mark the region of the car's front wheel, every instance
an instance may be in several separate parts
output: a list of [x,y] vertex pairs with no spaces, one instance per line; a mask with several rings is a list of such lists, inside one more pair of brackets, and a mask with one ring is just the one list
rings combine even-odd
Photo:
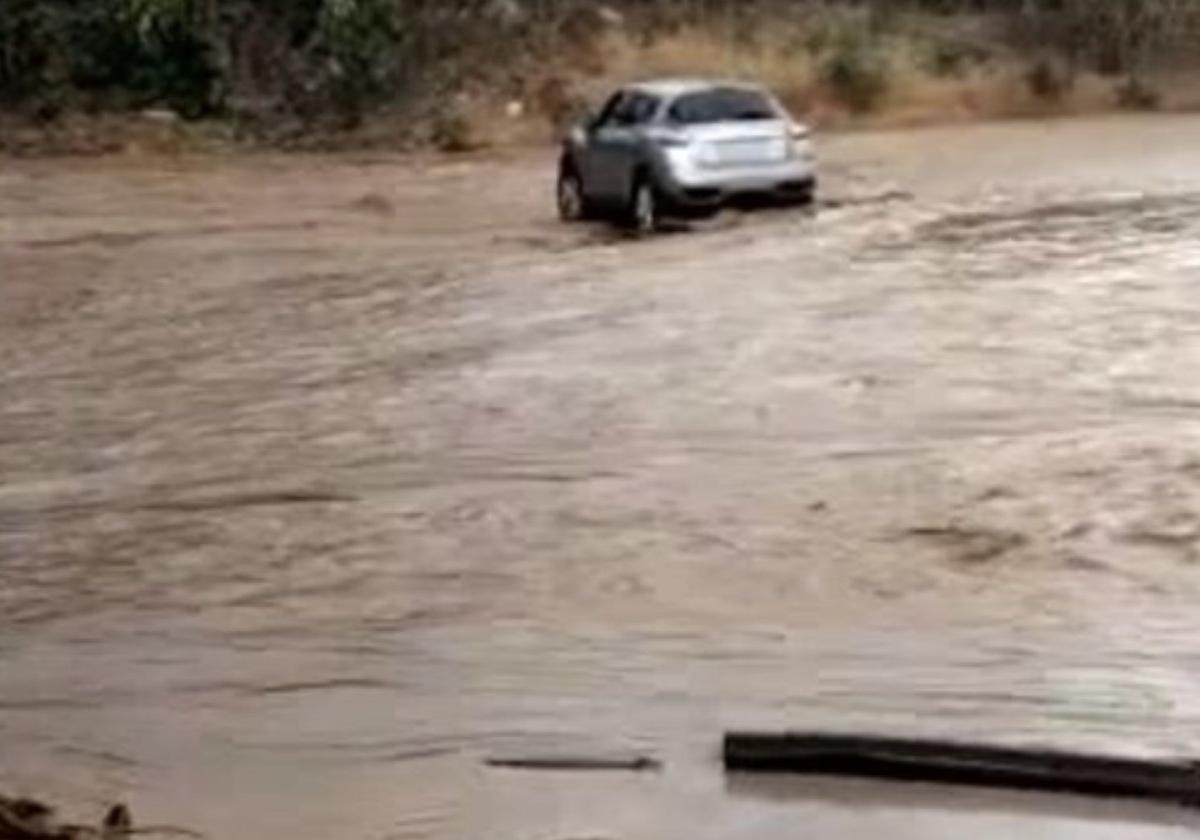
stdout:
[[565,222],[576,222],[588,219],[591,215],[589,205],[583,189],[582,181],[577,172],[572,168],[565,167],[560,170],[556,191],[558,212],[561,220]]

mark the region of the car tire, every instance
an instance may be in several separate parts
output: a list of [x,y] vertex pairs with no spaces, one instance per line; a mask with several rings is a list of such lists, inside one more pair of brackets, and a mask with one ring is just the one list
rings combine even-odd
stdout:
[[814,206],[816,202],[816,196],[817,186],[815,181],[804,188],[785,193],[782,198],[782,203],[786,206],[791,207],[810,208]]
[[584,192],[582,180],[574,168],[564,166],[560,170],[556,188],[556,198],[559,217],[563,222],[571,223],[585,221],[594,216],[593,210]]
[[720,205],[705,206],[690,208],[687,211],[687,218],[699,221],[703,221],[712,219],[719,215],[722,209]]
[[662,214],[663,206],[659,192],[650,178],[642,176],[634,180],[626,213],[626,223],[633,233],[640,236],[649,235],[659,230],[662,222]]

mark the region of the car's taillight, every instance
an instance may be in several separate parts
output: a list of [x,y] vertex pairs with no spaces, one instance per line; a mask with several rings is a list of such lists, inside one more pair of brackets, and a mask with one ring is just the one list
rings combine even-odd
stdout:
[[794,123],[789,126],[788,137],[788,156],[792,158],[812,158],[812,150],[810,132],[807,127]]

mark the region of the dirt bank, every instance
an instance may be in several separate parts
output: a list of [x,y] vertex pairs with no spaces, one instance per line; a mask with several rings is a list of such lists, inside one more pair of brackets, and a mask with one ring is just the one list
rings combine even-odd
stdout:
[[[937,790],[899,801],[876,788],[786,790],[724,782],[714,761],[722,727],[859,729],[1154,754],[1200,753],[1195,560],[1200,543],[1194,276],[1200,265],[1200,120],[1162,117],[1016,124],[841,137],[823,142],[827,201],[817,214],[732,215],[693,233],[632,243],[599,228],[562,228],[551,219],[551,154],[427,161],[382,155],[21,162],[0,169],[0,732],[0,790],[43,795],[84,814],[126,800],[142,822],[181,824],[227,840],[424,837],[771,838],[793,834],[797,819],[829,836],[965,834],[1164,838],[1189,832],[1185,815],[948,796]],[[485,766],[489,756],[649,756],[659,772],[546,773]]]
[[80,10],[66,0],[20,3],[0,13],[0,152],[16,155],[188,152],[244,148],[320,151],[359,149],[460,151],[542,145],[630,80],[667,76],[746,78],[768,84],[796,115],[818,128],[879,128],[1130,111],[1190,112],[1200,108],[1200,71],[1194,46],[1200,30],[1200,10],[1180,0],[1141,0],[1097,5],[1086,0],[1046,3],[979,2],[786,2],[733,0],[625,2],[478,0],[466,3],[307,0],[283,8],[214,2],[186,13],[168,4],[142,4],[125,16],[114,6]]

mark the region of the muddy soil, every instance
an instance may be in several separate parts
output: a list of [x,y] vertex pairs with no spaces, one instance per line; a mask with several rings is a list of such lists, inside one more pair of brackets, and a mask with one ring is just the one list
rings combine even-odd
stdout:
[[[0,176],[0,790],[76,803],[83,813],[120,799],[151,823],[173,823],[228,840],[360,838],[781,838],[803,825],[822,836],[1171,837],[1196,830],[1189,815],[935,790],[726,781],[715,761],[722,728],[788,727],[977,739],[1159,756],[1200,755],[1200,296],[1200,119],[1176,117],[1029,123],[825,139],[825,199],[818,211],[730,215],[690,232],[631,242],[600,228],[562,228],[551,218],[552,153],[449,161],[356,157],[3,162]],[[555,755],[615,766],[553,769]],[[548,768],[487,765],[530,755]],[[622,756],[649,756],[655,764],[627,773]]]

